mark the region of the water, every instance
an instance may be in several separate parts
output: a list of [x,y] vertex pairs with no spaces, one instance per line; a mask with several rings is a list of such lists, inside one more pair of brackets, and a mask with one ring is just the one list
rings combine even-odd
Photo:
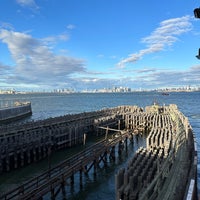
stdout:
[[[144,107],[151,104],[156,101],[161,105],[176,104],[181,112],[190,119],[189,120],[197,139],[197,148],[199,152],[200,146],[200,92],[182,92],[172,93],[168,96],[164,96],[157,92],[137,92],[135,93],[123,93],[81,94],[27,94],[5,95],[0,95],[0,100],[5,102],[16,101],[31,101],[32,107],[33,115],[26,119],[27,121],[44,119],[50,117],[54,117],[67,114],[84,112],[96,110],[109,107],[113,107],[121,105],[137,105],[141,107]],[[71,191],[72,199],[86,199],[90,200],[97,199],[115,199],[114,192],[114,175],[118,169],[125,165],[127,161],[125,157],[119,158],[114,164],[110,163],[107,169],[102,169],[96,177],[89,176],[84,178],[85,185],[81,189],[76,187]],[[198,187],[200,187],[200,153],[198,153]],[[129,156],[132,156],[133,151],[129,151]]]

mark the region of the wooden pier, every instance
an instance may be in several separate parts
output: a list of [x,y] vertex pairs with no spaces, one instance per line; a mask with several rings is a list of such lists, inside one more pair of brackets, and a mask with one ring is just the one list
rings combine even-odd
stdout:
[[[94,175],[96,172],[96,170],[99,164],[102,162],[106,165],[108,157],[114,160],[115,158],[115,147],[118,146],[118,152],[122,151],[119,144],[121,141],[125,141],[129,138],[130,139],[134,138],[132,132],[128,131],[123,131],[111,129],[117,132],[117,134],[111,135],[114,137],[105,139],[89,147],[77,154],[71,157],[40,175],[32,179],[20,186],[12,190],[0,197],[0,199],[31,199],[41,199],[45,194],[50,193],[51,199],[55,199],[59,192],[62,191],[63,196],[66,196],[65,191],[66,184],[68,179],[69,179],[72,185],[74,181],[74,174],[78,172],[80,173],[80,185],[82,180],[82,173],[87,174],[92,168],[94,171]],[[107,132],[109,129],[107,127]],[[124,143],[127,144],[127,142]]]
[[91,169],[95,174],[98,166],[102,164],[106,165],[108,159],[115,160],[115,149],[118,148],[118,152],[121,152],[128,139],[132,140],[133,136],[138,134],[146,136],[146,147],[140,148],[136,152],[135,156],[131,159],[126,168],[121,169],[115,176],[116,192],[116,199],[128,199],[135,200],[142,199],[146,200],[163,199],[181,200],[186,198],[189,194],[192,200],[197,199],[197,152],[195,138],[187,118],[178,110],[176,105],[162,106],[155,105],[144,108],[145,110],[136,106],[123,106],[92,112],[64,116],[20,125],[13,127],[9,126],[1,127],[0,144],[0,172],[2,173],[22,167],[47,157],[51,151],[56,151],[62,148],[69,148],[76,145],[85,144],[86,136],[95,135],[105,136],[103,140],[85,149],[79,153],[64,161],[40,175],[9,191],[0,195],[0,199],[40,199],[48,193],[52,199],[56,199],[57,195],[61,193],[66,200],[66,188],[74,184],[74,174],[80,173],[80,186],[82,183],[82,173],[88,174]]

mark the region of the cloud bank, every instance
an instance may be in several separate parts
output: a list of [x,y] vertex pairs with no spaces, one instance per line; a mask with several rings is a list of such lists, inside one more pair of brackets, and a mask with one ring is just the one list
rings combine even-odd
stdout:
[[[180,87],[192,85],[195,86],[199,86],[200,78],[200,65],[191,67],[187,70],[182,71],[180,70],[166,70],[155,68],[151,68],[147,69],[147,68],[136,70],[131,70],[133,71],[122,69],[120,72],[121,76],[115,72],[110,71],[110,75],[116,74],[116,77],[112,78],[98,78],[90,75],[93,75],[88,73],[88,76],[73,78],[72,82],[73,82],[72,86],[77,86],[79,90],[86,89],[86,88],[90,89],[94,89],[111,88],[116,86],[120,87],[121,86],[133,88],[138,89],[140,88],[145,89],[151,89],[160,88],[167,87],[165,88]],[[106,76],[109,72],[107,72],[103,75]]]
[[85,61],[82,59],[74,58],[69,56],[59,55],[54,54],[49,46],[46,37],[43,42],[43,40],[34,38],[30,35],[23,33],[5,30],[6,29],[0,29],[0,40],[7,45],[11,55],[15,64],[12,67],[12,73],[8,78],[7,76],[7,81],[13,81],[17,84],[18,83],[22,83],[26,84],[30,83],[41,84],[45,84],[53,86],[55,82],[66,82],[68,77],[72,74],[78,72],[85,72]]

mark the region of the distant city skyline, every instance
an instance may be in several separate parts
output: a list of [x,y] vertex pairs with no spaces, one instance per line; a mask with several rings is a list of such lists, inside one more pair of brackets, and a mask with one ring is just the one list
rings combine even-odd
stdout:
[[71,88],[77,91],[107,88],[120,87],[135,89],[141,88],[144,89],[183,87],[190,85],[197,88],[200,84],[200,61],[196,57],[200,45],[199,41],[200,29],[200,19],[194,18],[193,10],[200,6],[200,2],[196,1],[187,1],[183,2],[179,0],[159,1],[161,0],[149,1],[143,0],[139,1],[125,0],[100,0],[75,0],[71,1],[61,0],[2,0],[0,10],[1,14],[0,19],[0,46],[1,50],[0,59],[0,88],[14,88],[18,91],[36,91],[43,90],[52,91],[59,88]]
[[138,92],[142,92],[146,91],[146,92],[150,91],[167,92],[171,92],[190,91],[200,91],[200,86],[190,86],[180,87],[162,88],[146,89],[142,88],[132,89],[133,88],[124,87],[120,86],[120,87],[107,88],[93,89],[88,89],[80,90],[78,91],[72,88],[59,88],[51,90],[47,90],[43,89],[39,90],[23,91],[13,89],[15,88],[9,89],[0,89],[0,94],[16,94],[35,93],[63,93],[67,94],[74,93],[121,93]]

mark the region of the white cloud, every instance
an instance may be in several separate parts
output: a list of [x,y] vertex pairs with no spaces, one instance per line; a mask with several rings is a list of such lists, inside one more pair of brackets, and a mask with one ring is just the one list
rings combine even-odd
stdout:
[[114,86],[118,86],[129,87],[138,89],[139,88],[149,89],[152,88],[152,89],[165,87],[184,86],[192,85],[195,86],[199,85],[200,81],[200,65],[198,66],[194,66],[190,68],[187,70],[167,70],[155,68],[150,68],[152,69],[145,68],[138,70],[128,70],[124,69],[120,70],[119,74],[112,78],[105,78],[105,76],[97,78],[94,76],[79,78],[76,81],[78,82],[74,85],[80,85],[82,89],[86,88],[95,89],[106,88],[110,88]]
[[143,68],[145,69],[134,70],[138,73],[149,73],[157,71],[157,69],[155,68]]
[[116,59],[118,57],[114,55],[113,55],[109,57],[112,59]]
[[5,30],[6,29],[0,29],[0,40],[7,45],[13,59],[16,65],[14,69],[12,74],[7,78],[7,81],[15,81],[16,83],[41,84],[48,84],[53,86],[55,84],[54,82],[64,83],[71,74],[75,73],[84,72],[86,68],[84,67],[85,61],[81,59],[71,57],[62,55],[56,55],[50,50],[49,46],[45,44],[39,39],[34,38],[30,35],[23,33]]
[[24,7],[28,7],[32,9],[39,9],[39,7],[35,2],[35,0],[16,0],[16,1],[19,5]]
[[44,42],[44,44],[48,45],[57,43],[59,41],[68,41],[69,39],[69,35],[65,33],[55,36],[51,36],[44,38],[41,39],[42,42]]
[[2,79],[2,76],[5,77],[12,71],[12,68],[10,66],[2,64],[1,62],[0,65],[0,74]]
[[14,30],[14,28],[12,24],[5,22],[0,21],[0,29]]
[[[142,87],[143,85],[143,88],[147,88],[152,87],[150,88],[163,87],[169,87],[183,85],[181,86],[192,85],[199,85],[200,81],[200,66],[194,66],[186,70],[166,70],[152,69],[152,71],[146,71],[146,74],[144,73],[141,74],[141,70],[138,71],[138,76],[135,76],[134,81],[141,84]],[[145,72],[145,70],[143,71],[142,69],[142,72]]]
[[105,56],[102,54],[98,54],[97,57],[99,58],[103,58]]
[[159,27],[148,36],[142,39],[142,43],[146,44],[146,48],[143,49],[136,53],[130,55],[126,58],[121,60],[118,64],[119,69],[124,67],[126,63],[135,62],[142,58],[144,55],[153,53],[164,50],[167,47],[172,45],[178,40],[178,36],[191,30],[192,29],[191,18],[190,16],[182,16],[184,17],[169,19],[161,22]]
[[99,81],[101,79],[93,78],[83,78],[81,81],[84,83],[94,83]]
[[68,24],[70,25],[67,25],[67,29],[70,29],[71,30],[76,28],[76,26],[72,24]]

